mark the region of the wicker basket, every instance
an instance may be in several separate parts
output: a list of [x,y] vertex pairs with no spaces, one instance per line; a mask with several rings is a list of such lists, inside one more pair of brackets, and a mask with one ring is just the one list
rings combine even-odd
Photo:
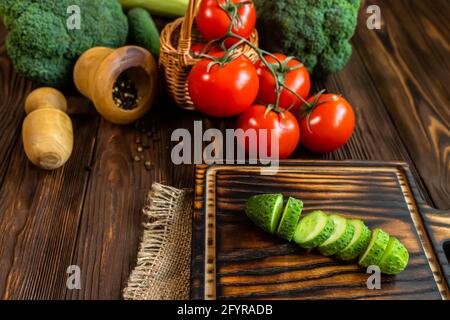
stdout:
[[[190,54],[191,43],[206,42],[196,31],[193,27],[196,13],[199,4],[201,0],[190,0],[186,14],[184,18],[180,18],[169,24],[164,28],[161,34],[161,41],[160,64],[163,71],[169,94],[174,101],[181,107],[188,110],[196,110],[194,105],[189,95],[187,82],[187,78],[190,70],[199,60],[192,57]],[[251,47],[245,45],[237,49],[242,52],[254,62],[259,58]],[[255,29],[249,39],[253,44],[258,45],[258,35]]]

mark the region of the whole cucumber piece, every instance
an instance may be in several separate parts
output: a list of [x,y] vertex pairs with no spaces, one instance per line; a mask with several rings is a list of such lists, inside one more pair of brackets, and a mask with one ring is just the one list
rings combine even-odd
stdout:
[[142,8],[135,8],[128,11],[129,31],[129,41],[136,45],[144,48],[148,50],[155,56],[159,56],[160,50],[160,39],[159,32],[149,12]]

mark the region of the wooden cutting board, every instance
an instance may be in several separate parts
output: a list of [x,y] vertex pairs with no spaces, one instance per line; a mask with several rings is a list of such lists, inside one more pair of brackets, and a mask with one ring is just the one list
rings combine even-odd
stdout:
[[[403,163],[284,161],[275,175],[261,175],[259,166],[198,166],[196,173],[196,195],[193,228],[193,243],[191,281],[191,298],[196,299],[448,299],[450,295],[449,289],[450,269],[447,256],[450,243],[450,212],[439,212],[425,205],[407,166]],[[319,209],[329,213],[338,213],[353,218],[363,219],[370,228],[379,227],[400,239],[410,251],[410,261],[406,271],[396,276],[381,275],[381,290],[368,290],[367,285],[368,273],[353,263],[345,263],[329,257],[324,257],[314,251],[310,253],[264,232],[253,225],[244,213],[245,201],[249,196],[262,193],[281,193],[303,199],[305,206],[304,213]]]

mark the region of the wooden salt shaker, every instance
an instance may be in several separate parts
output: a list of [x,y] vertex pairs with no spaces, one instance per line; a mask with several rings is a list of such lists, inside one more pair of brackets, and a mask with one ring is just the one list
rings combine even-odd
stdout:
[[40,168],[48,170],[54,170],[64,165],[71,155],[73,148],[73,129],[71,120],[67,114],[67,102],[63,94],[56,89],[44,87],[35,90],[29,94],[25,102],[25,110],[27,114],[22,127],[22,136],[24,149],[27,156],[31,162]]

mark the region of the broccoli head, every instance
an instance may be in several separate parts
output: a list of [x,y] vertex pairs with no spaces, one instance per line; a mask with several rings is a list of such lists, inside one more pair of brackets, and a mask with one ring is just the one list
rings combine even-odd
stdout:
[[[63,87],[71,82],[73,66],[79,56],[85,51],[95,46],[118,47],[125,43],[128,33],[128,24],[127,19],[119,3],[115,0],[2,0],[0,6],[0,15],[4,15],[4,20],[9,32],[6,44],[8,53],[17,71],[28,79],[33,80],[36,84],[55,87]],[[80,29],[69,30],[67,22],[72,13],[68,9],[72,4],[80,7]]]
[[255,0],[258,12],[258,30],[261,35],[261,42],[262,46],[274,52],[280,52],[295,56],[313,73],[324,75],[336,72],[344,67],[352,54],[351,38],[354,34],[357,23],[357,17],[361,0]]

